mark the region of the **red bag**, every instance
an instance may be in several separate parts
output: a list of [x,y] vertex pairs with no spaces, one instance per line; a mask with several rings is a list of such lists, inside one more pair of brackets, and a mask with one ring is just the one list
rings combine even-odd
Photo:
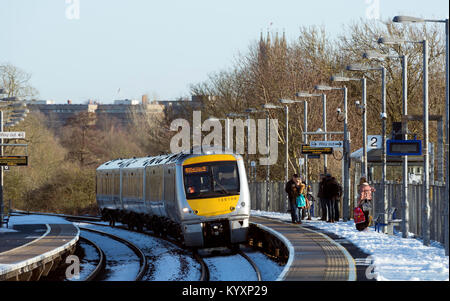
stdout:
[[355,224],[364,223],[366,221],[365,216],[363,211],[360,207],[356,207],[354,210],[354,218]]

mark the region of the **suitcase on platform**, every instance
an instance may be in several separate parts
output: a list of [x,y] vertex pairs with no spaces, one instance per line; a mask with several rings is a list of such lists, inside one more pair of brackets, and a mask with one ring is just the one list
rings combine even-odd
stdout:
[[355,224],[365,223],[364,222],[366,221],[365,216],[363,211],[360,207],[356,207],[354,210],[354,218]]

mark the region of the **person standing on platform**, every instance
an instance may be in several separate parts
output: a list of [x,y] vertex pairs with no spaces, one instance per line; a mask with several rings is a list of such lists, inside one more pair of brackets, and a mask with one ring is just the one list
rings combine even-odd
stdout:
[[298,175],[294,174],[291,179],[291,180],[287,182],[285,187],[285,191],[288,195],[290,207],[292,223],[297,223],[299,222],[298,209],[296,200],[298,195],[299,195],[300,188],[298,185]]
[[338,181],[333,177],[332,180],[337,186],[337,192],[334,198],[334,218],[334,222],[339,221],[340,215],[339,213],[340,203],[339,203],[342,196],[343,190],[342,185],[340,185]]
[[359,198],[358,205],[362,210],[364,214],[365,218],[365,222],[363,223],[357,224],[357,229],[360,231],[365,230],[370,224],[370,217],[369,212],[372,208],[372,195],[375,190],[375,188],[371,187],[367,181],[365,177],[361,177],[360,181],[359,190]]
[[306,188],[305,190],[306,185],[302,183],[301,179],[299,178],[297,179],[298,195],[296,200],[297,204],[299,220],[298,223],[299,224],[303,223],[300,221],[303,220],[305,216],[305,212],[307,204],[306,201],[305,192]]
[[321,174],[320,179],[318,194],[317,195],[319,199],[321,211],[321,219],[322,221],[326,221],[327,219],[327,206],[326,201],[324,197],[324,189],[326,176],[325,174]]
[[340,193],[342,189],[336,179],[329,174],[327,174],[325,179],[324,192],[324,196],[326,200],[328,217],[327,222],[332,223],[339,220],[335,216],[339,217],[339,211],[336,212],[336,208],[339,205],[338,200],[339,202]]

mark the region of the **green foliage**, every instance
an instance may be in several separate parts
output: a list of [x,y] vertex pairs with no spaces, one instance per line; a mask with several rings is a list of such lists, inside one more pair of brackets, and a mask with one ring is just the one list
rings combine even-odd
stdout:
[[23,207],[27,210],[72,214],[95,213],[95,170],[89,169],[82,169],[74,164],[66,164],[60,168],[56,174],[45,184],[35,189],[29,190],[25,195]]
[[[12,167],[5,175],[4,200],[11,199],[13,208],[30,211],[51,212],[70,214],[97,214],[97,207],[95,193],[95,169],[103,162],[120,157],[130,157],[144,155],[135,142],[139,133],[116,127],[114,123],[98,126],[96,118],[91,115],[81,114],[72,120],[56,135],[46,127],[44,114],[32,113],[14,130],[26,132],[28,147],[29,165],[25,167]],[[23,149],[15,148],[5,148],[5,154],[16,154],[23,153]]]

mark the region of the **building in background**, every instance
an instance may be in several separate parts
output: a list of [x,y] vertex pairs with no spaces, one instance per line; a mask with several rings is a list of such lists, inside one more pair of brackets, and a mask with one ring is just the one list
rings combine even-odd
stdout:
[[188,106],[194,109],[201,109],[201,102],[194,96],[189,100],[165,101],[149,101],[147,95],[143,95],[141,101],[133,99],[114,100],[113,104],[102,104],[89,100],[87,104],[72,104],[72,100],[68,100],[66,104],[56,104],[51,100],[34,100],[27,102],[27,106],[30,111],[36,111],[40,112],[46,116],[48,126],[53,129],[57,129],[65,125],[69,119],[83,112],[88,112],[95,113],[100,118],[110,118],[120,125],[125,126],[131,123],[133,116],[137,116],[141,115],[163,117],[169,112],[175,116],[184,112]]

